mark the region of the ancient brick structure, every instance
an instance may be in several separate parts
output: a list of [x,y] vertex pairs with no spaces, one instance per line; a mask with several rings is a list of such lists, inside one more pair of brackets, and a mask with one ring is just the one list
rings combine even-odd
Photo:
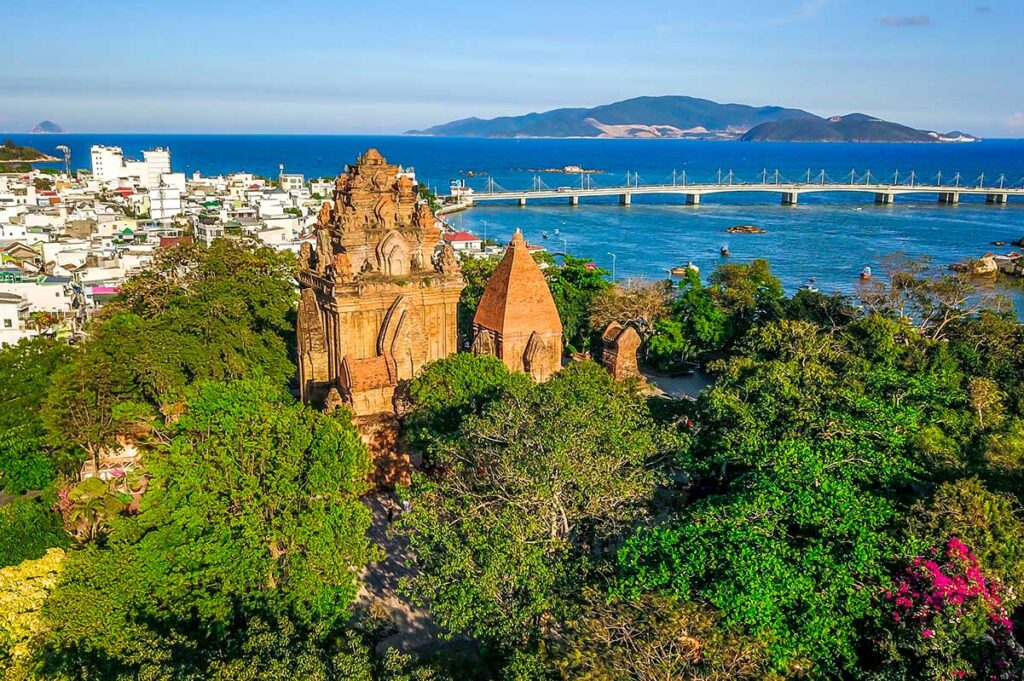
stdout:
[[489,354],[500,358],[512,371],[523,371],[539,381],[545,380],[561,368],[562,347],[562,326],[557,310],[543,274],[530,253],[521,231],[517,229],[505,255],[488,282],[474,317],[472,350],[476,354]]
[[464,284],[454,252],[441,242],[441,233],[430,207],[419,199],[412,181],[371,148],[336,179],[333,201],[324,203],[318,218],[316,249],[305,243],[300,253],[300,300],[297,331],[301,399],[322,408],[331,389],[356,412],[366,440],[381,441],[380,416],[394,413],[394,395],[397,385],[412,378],[424,364],[457,351],[456,316],[458,299]]
[[603,348],[602,355],[602,364],[612,375],[617,381],[640,376],[637,357],[637,353],[642,341],[641,337],[633,326],[612,322],[606,329],[602,335]]

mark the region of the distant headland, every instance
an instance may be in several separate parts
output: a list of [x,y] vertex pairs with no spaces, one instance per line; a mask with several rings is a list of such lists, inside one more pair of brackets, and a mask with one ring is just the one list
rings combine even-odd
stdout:
[[51,156],[31,147],[18,145],[9,139],[0,144],[0,163],[5,164],[24,164],[54,162],[59,160],[58,158]]
[[824,118],[803,110],[776,106],[755,107],[741,104],[721,104],[713,101],[684,96],[636,97],[635,98],[591,108],[566,108],[537,113],[488,119],[468,118],[405,133],[410,135],[509,138],[652,138],[763,141],[848,142],[965,142],[978,140],[975,136],[957,131],[946,133],[918,129],[858,113]]

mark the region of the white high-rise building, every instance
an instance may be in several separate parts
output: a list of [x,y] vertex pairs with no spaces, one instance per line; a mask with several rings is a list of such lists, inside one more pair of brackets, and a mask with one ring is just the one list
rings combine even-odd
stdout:
[[169,149],[160,147],[150,150],[145,150],[143,153],[147,173],[147,177],[142,179],[145,187],[157,187],[161,185],[161,176],[166,173],[171,173],[171,163]]
[[165,148],[157,148],[143,151],[143,160],[125,160],[121,147],[109,147],[95,144],[91,149],[92,171],[95,178],[104,185],[124,184],[128,186],[137,185],[143,188],[155,188],[161,186],[161,176],[171,173],[170,151]]
[[125,165],[123,153],[121,147],[111,147],[100,145],[92,145],[91,150],[91,165],[93,177],[102,183],[113,182],[119,178]]

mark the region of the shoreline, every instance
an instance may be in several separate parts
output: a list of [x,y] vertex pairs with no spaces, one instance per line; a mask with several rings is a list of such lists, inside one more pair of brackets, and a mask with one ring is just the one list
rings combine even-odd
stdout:
[[49,156],[44,156],[44,157],[33,159],[0,160],[0,164],[27,164],[48,163],[59,162],[63,159]]

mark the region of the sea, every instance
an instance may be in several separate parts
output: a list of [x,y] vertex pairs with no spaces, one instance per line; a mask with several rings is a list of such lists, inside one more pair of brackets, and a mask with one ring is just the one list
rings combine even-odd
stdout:
[[[581,176],[546,171],[572,165],[599,172],[590,175],[591,186],[619,186],[629,182],[649,183],[706,182],[721,176],[739,184],[779,176],[782,181],[858,179],[905,180],[953,182],[958,173],[962,184],[1021,186],[1024,181],[1024,140],[988,140],[972,143],[901,144],[831,143],[761,143],[673,140],[431,138],[408,136],[97,134],[5,135],[54,155],[57,144],[71,148],[73,168],[88,168],[91,144],[122,146],[127,157],[140,157],[144,148],[169,147],[174,171],[215,175],[241,171],[276,177],[280,169],[308,177],[333,177],[369,147],[376,147],[391,162],[414,168],[420,181],[445,194],[451,180],[461,179],[480,192],[493,183],[496,189],[579,186]],[[982,197],[961,197],[960,205],[940,205],[934,195],[899,196],[892,206],[875,205],[871,194],[801,194],[797,206],[782,206],[775,194],[727,194],[703,197],[700,206],[687,206],[683,196],[633,196],[631,206],[620,206],[615,198],[583,198],[577,207],[565,200],[535,201],[526,206],[485,204],[445,218],[455,227],[504,242],[520,227],[529,241],[590,259],[619,278],[666,278],[668,269],[693,262],[705,276],[721,261],[721,247],[728,246],[731,263],[765,257],[790,293],[811,281],[821,292],[855,294],[861,270],[869,266],[878,274],[887,255],[928,256],[938,268],[991,252],[1008,252],[1012,247],[991,245],[1024,238],[1024,199],[1012,198],[1007,205],[987,205]],[[749,224],[765,230],[764,234],[728,234],[726,228]],[[1024,289],[1010,287],[1004,292],[1024,311]]]

